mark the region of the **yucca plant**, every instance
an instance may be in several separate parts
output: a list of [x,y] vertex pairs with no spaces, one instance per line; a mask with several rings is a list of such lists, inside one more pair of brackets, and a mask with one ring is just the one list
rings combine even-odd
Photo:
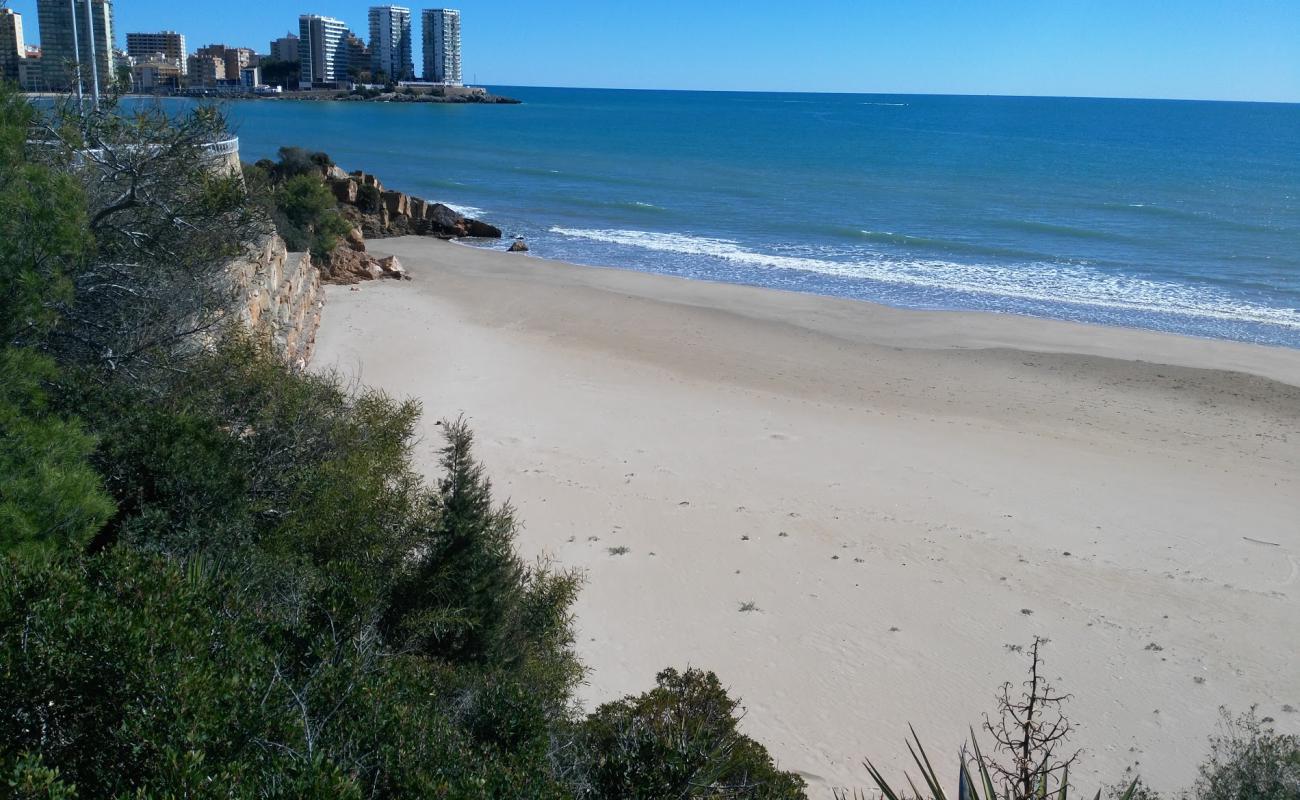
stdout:
[[[1027,796],[1008,787],[1000,792],[995,785],[972,728],[971,741],[974,752],[973,758],[964,748],[959,758],[959,780],[955,800],[1068,800],[1072,796],[1068,778],[1068,764],[1062,771],[1058,786],[1049,786],[1049,775],[1040,775],[1036,785]],[[919,772],[924,788],[919,787],[909,774],[904,774],[908,789],[901,793],[893,788],[870,759],[864,760],[864,765],[885,800],[949,800],[950,796],[945,790],[915,730],[909,726],[912,739],[906,743]],[[1139,785],[1136,778],[1117,800],[1132,800]],[[865,794],[856,791],[853,798],[865,800]],[[850,800],[847,795],[839,793],[836,800]],[[1092,800],[1101,800],[1102,791],[1098,790]],[[972,775],[972,763],[976,771]]]
[[[999,758],[989,758],[982,754],[974,728],[970,729],[972,754],[964,746],[961,751],[957,800],[1069,800],[1069,768],[1080,757],[1078,752],[1066,756],[1061,754],[1074,728],[1062,710],[1070,696],[1054,689],[1044,673],[1040,649],[1047,641],[1036,637],[1028,651],[1030,658],[1029,677],[1017,691],[1010,682],[1003,684],[997,697],[998,717],[996,722],[986,717],[982,729],[993,739]],[[919,772],[924,787],[920,787],[905,773],[909,794],[901,795],[891,787],[877,767],[868,759],[863,763],[885,800],[949,800],[915,730],[909,727],[911,738],[906,744]],[[1135,779],[1118,800],[1132,800],[1140,783]],[[836,800],[850,800],[842,792]],[[1102,798],[1100,789],[1094,799]]]

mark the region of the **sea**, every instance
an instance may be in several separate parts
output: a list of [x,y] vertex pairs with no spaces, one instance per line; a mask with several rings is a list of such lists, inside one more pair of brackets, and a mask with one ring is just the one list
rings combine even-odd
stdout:
[[345,168],[373,172],[389,187],[447,204],[525,238],[534,255],[584,264],[850,298],[906,308],[1003,312],[1300,348],[1300,104],[963,96],[756,93],[561,89],[500,86],[490,90],[522,100],[522,105],[458,105],[244,101],[226,107],[246,161],[271,156],[284,144],[325,151]]

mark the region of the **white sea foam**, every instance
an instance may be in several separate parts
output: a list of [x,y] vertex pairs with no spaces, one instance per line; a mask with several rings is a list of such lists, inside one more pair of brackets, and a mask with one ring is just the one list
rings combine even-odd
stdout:
[[746,249],[734,240],[680,234],[616,229],[586,229],[554,227],[549,230],[559,235],[656,251],[710,257],[749,267],[800,271],[900,285],[1052,303],[1065,303],[1110,309],[1175,314],[1234,322],[1260,323],[1300,330],[1300,309],[1270,307],[1235,298],[1211,287],[1178,284],[1128,276],[1107,274],[1087,265],[1032,262],[1013,267],[987,264],[963,264],[945,260],[903,259],[868,253],[847,261],[761,253]]
[[467,217],[477,218],[485,215],[486,213],[483,209],[473,206],[461,205],[443,202],[443,205],[460,214]]

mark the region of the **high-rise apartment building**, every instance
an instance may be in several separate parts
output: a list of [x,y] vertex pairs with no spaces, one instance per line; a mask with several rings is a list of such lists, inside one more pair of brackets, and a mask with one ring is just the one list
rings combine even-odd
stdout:
[[20,82],[20,69],[25,59],[26,46],[24,39],[21,14],[9,8],[0,8],[0,81]]
[[97,87],[105,92],[114,80],[112,51],[114,39],[112,1],[108,0],[37,0],[38,22],[42,48],[44,81],[52,91],[65,91],[80,86],[89,92]]
[[127,54],[138,63],[157,61],[156,57],[161,55],[165,61],[176,63],[180,67],[182,74],[187,74],[187,53],[185,35],[170,31],[153,33],[126,33]]
[[285,62],[299,62],[299,37],[291,33],[288,33],[284,36],[271,41],[268,53],[270,61]]
[[309,89],[315,84],[328,84],[341,82],[347,79],[348,58],[347,39],[349,32],[343,21],[324,16],[307,14],[300,16],[299,47],[300,75],[300,88]]
[[445,9],[425,9],[422,13],[424,80],[456,86],[462,85],[461,59],[461,19],[459,10]]
[[382,72],[392,80],[409,80],[414,78],[413,58],[411,37],[412,31],[410,9],[402,6],[373,6],[369,10],[369,27],[371,60],[370,69],[375,76]]

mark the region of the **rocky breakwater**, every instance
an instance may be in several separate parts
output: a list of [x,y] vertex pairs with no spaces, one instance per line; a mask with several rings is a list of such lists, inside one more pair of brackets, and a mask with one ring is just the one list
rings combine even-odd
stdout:
[[501,230],[487,223],[465,216],[445,205],[400,192],[386,190],[375,176],[359,171],[347,173],[334,166],[325,177],[340,206],[341,213],[371,239],[409,235],[424,235],[447,239],[458,238],[501,238]]

